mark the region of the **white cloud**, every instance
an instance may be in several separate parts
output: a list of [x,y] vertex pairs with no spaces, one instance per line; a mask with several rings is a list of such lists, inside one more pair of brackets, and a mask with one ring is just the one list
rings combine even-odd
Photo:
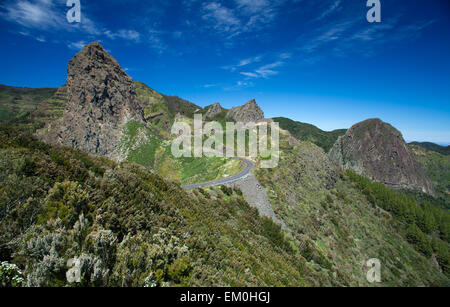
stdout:
[[205,84],[201,87],[208,88],[216,87],[218,85],[216,84]]
[[273,69],[285,64],[281,61],[277,61],[272,63],[264,65],[256,69],[255,71],[251,72],[241,72],[239,73],[249,78],[267,78],[274,75],[278,74],[279,72]]
[[214,2],[203,5],[204,14],[203,19],[213,22],[215,29],[220,31],[227,32],[233,32],[237,30],[241,25],[240,21],[234,14],[233,10],[221,5],[220,3]]
[[324,11],[323,12],[319,17],[315,19],[315,21],[319,21],[330,15],[339,11],[342,10],[341,4],[341,0],[336,0],[329,8]]
[[5,11],[2,15],[2,17],[8,20],[19,24],[25,27],[32,28],[46,29],[55,28],[59,28],[64,27],[65,15],[58,12],[50,1],[40,0],[34,2],[26,1],[18,1],[4,6]]
[[239,68],[261,61],[262,57],[263,56],[254,56],[256,57],[252,57],[240,60],[238,64],[227,66],[221,67],[226,70],[235,71]]
[[86,42],[84,41],[79,41],[75,42],[72,42],[68,44],[68,47],[71,49],[78,51],[82,49],[86,44]]
[[219,32],[226,34],[228,38],[232,38],[241,34],[262,30],[266,26],[272,24],[275,18],[278,16],[279,8],[287,0],[275,0],[271,1],[267,0],[236,0],[233,2],[228,2],[229,7],[217,2],[213,2],[205,4],[202,7],[203,14],[201,18],[213,24],[214,29]]
[[[51,33],[53,35],[61,34],[63,37],[53,39],[53,41],[65,41],[65,37],[70,33],[77,33],[85,36],[89,34],[89,40],[101,40],[101,36],[114,40],[118,39],[139,42],[141,39],[141,34],[135,30],[129,29],[122,29],[115,32],[104,28],[89,18],[86,10],[82,10],[81,23],[69,23],[66,18],[67,9],[65,5],[66,1],[64,0],[53,1],[49,0],[20,0],[15,2],[11,1],[1,5],[2,10],[0,13],[0,18],[15,24],[20,27],[17,32],[22,34],[27,32],[27,36],[35,37],[38,41],[43,42],[47,41],[43,37],[43,32]],[[67,45],[73,49],[79,49],[80,41]]]
[[80,31],[85,33],[94,35],[100,33],[97,26],[86,14],[82,13],[82,23],[69,23],[66,18],[66,11],[61,9],[62,8],[54,3],[59,1],[41,0],[31,1],[21,0],[16,2],[9,2],[3,6],[4,12],[0,13],[1,18],[29,29],[33,29],[43,31],[67,31],[71,32],[76,31]]
[[250,72],[241,72],[239,73],[247,77],[253,78],[257,78],[260,76],[256,73]]
[[115,40],[113,39],[118,39],[118,38],[126,40],[130,40],[138,42],[140,39],[140,33],[134,30],[127,30],[123,29],[113,33],[114,32],[108,31],[110,30],[105,31],[105,35],[109,38]]
[[162,54],[168,48],[167,46],[160,37],[162,32],[157,30],[151,29],[149,31],[148,37],[149,46],[157,52],[157,53]]

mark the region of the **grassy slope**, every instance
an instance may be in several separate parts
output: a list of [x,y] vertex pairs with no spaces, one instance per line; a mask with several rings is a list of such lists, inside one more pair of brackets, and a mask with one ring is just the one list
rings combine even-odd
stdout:
[[134,83],[138,97],[144,110],[145,118],[150,121],[153,126],[158,129],[161,134],[165,136],[169,136],[170,130],[176,116],[179,112],[183,116],[192,118],[195,111],[198,110],[202,110],[202,108],[178,97],[164,95],[152,89],[143,83],[138,81]]
[[37,109],[41,102],[52,97],[56,91],[56,89],[42,89],[20,88],[0,85],[0,122],[6,122],[22,116]]
[[[124,135],[122,139],[121,148],[124,158],[128,161],[151,167],[161,172],[169,178],[184,184],[189,184],[212,180],[236,173],[240,168],[240,163],[234,160],[217,158],[211,159],[192,159],[188,158],[176,159],[170,154],[170,146],[160,136],[170,138],[170,129],[176,114],[180,113],[190,117],[198,107],[181,99],[164,95],[157,92],[140,82],[135,82],[137,93],[145,112],[145,117],[149,119],[152,130],[133,122],[124,127]],[[46,122],[57,119],[62,117],[67,97],[65,86],[55,89],[26,89],[1,86],[0,91],[0,113],[13,125],[23,131],[34,133],[38,128],[42,128]],[[156,159],[162,155],[163,159]]]
[[322,148],[327,152],[329,151],[334,144],[338,138],[346,133],[346,129],[341,129],[328,132],[322,130],[313,125],[294,121],[286,118],[279,117],[272,119],[280,124],[280,128],[289,131],[293,136],[299,140],[304,141],[308,141],[313,143]]
[[333,168],[321,148],[307,142],[303,142],[293,149],[284,147],[279,166],[273,169],[258,170],[256,174],[263,186],[267,188],[269,197],[278,216],[292,229],[302,254],[310,261],[307,265],[319,271],[322,277],[321,284],[328,282],[328,277],[337,274],[336,282],[342,285],[367,286],[364,264],[369,258],[379,258],[382,264],[382,286],[441,285],[448,285],[448,280],[439,270],[432,259],[427,258],[417,251],[406,240],[402,234],[403,226],[396,221],[391,214],[371,204],[351,180]]
[[25,271],[29,285],[50,286],[66,286],[67,259],[79,257],[83,262],[82,285],[136,286],[153,285],[234,286],[305,286],[318,283],[317,273],[305,266],[305,259],[293,250],[279,227],[269,220],[261,218],[243,199],[239,191],[216,188],[187,192],[135,164],[124,163],[118,164],[104,158],[91,157],[82,152],[40,143],[9,128],[0,128],[0,258],[17,264]]
[[450,155],[445,155],[433,150],[429,150],[419,145],[409,144],[409,148],[413,153],[416,159],[422,166],[430,179],[439,199],[441,199],[447,209],[450,209]]
[[165,178],[175,181],[184,185],[209,181],[230,176],[239,172],[243,166],[239,161],[233,159],[223,158],[210,158],[206,157],[200,158],[188,158],[184,157],[176,158],[171,154],[171,143],[159,137],[143,124],[135,122],[129,122],[124,128],[124,133],[121,140],[120,148],[122,155],[127,161],[132,162],[149,167],[157,172]]

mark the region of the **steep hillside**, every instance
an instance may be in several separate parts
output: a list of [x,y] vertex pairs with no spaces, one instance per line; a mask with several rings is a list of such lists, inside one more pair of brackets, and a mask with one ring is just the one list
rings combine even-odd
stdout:
[[171,151],[171,141],[164,139],[147,126],[142,123],[131,121],[124,126],[121,139],[117,151],[119,161],[124,161],[133,162],[143,166],[148,167],[156,172],[161,176],[166,179],[174,181],[184,185],[199,183],[227,177],[239,172],[242,167],[238,160],[227,158],[214,158],[204,157],[200,159],[191,157],[182,157],[178,158],[174,157]]
[[[267,190],[269,198],[278,217],[283,220],[292,231],[300,253],[309,261],[307,265],[321,274],[320,284],[332,282],[342,285],[363,286],[369,285],[363,270],[366,261],[371,258],[379,258],[382,264],[382,286],[402,286],[449,285],[449,280],[439,270],[444,269],[448,275],[448,238],[444,241],[437,238],[436,249],[437,256],[441,261],[441,267],[437,266],[434,259],[430,254],[424,255],[417,243],[410,243],[407,239],[407,227],[411,224],[379,204],[386,202],[388,198],[375,202],[379,194],[372,195],[373,204],[350,176],[335,169],[322,149],[308,142],[303,142],[293,148],[284,147],[279,166],[273,169],[259,169],[256,173],[259,180]],[[427,238],[420,232],[424,247],[431,248],[432,237]],[[401,202],[397,201],[393,203],[401,207]]]
[[2,260],[17,264],[25,273],[25,284],[32,286],[61,286],[72,285],[66,279],[67,261],[74,257],[82,263],[82,286],[172,286],[176,285],[205,286],[295,286],[320,285],[317,273],[306,266],[306,260],[295,251],[289,238],[269,219],[262,218],[244,201],[239,190],[214,188],[186,192],[177,185],[163,180],[157,175],[135,164],[123,163],[119,164],[105,158],[90,156],[78,150],[45,144],[3,126],[0,130],[0,221],[0,256]]
[[163,135],[169,138],[170,134],[171,128],[177,116],[182,116],[190,118],[193,118],[195,112],[202,111],[202,108],[192,103],[175,96],[168,96],[158,92],[141,82],[137,81],[135,84],[137,95],[144,112],[145,119]]
[[423,168],[430,179],[434,190],[439,200],[443,203],[445,208],[450,209],[450,155],[440,153],[434,150],[429,150],[420,145],[413,144],[409,144],[410,151],[413,153],[415,158]]
[[304,141],[308,141],[315,144],[325,150],[325,152],[328,152],[339,137],[345,134],[347,130],[343,129],[335,130],[330,132],[324,131],[320,129],[313,125],[294,121],[290,119],[281,117],[277,117],[272,119],[280,124],[280,128],[289,131],[291,134],[293,136],[299,140]]
[[340,137],[329,152],[330,159],[337,165],[343,169],[350,169],[359,174],[362,174],[372,179],[383,183],[390,187],[398,189],[418,190],[433,195],[433,190],[429,179],[423,169],[415,160],[400,132],[390,125],[378,119],[369,119],[353,126],[347,131],[345,135]]

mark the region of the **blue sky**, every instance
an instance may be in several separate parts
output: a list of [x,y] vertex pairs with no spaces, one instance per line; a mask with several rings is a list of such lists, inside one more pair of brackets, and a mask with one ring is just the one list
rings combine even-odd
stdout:
[[66,1],[32,0],[13,1],[3,0],[0,4],[0,83],[13,86],[56,87],[65,83],[67,62],[86,43],[97,40],[111,53],[134,79],[142,81],[162,93],[179,96],[202,106],[218,101],[225,107],[237,106],[255,97],[267,117],[282,116],[316,125],[325,130],[348,127],[364,119],[378,117],[392,124],[404,134],[406,140],[430,141],[450,144],[450,5],[448,0],[381,0],[381,23],[368,23],[366,19],[366,0],[252,0],[200,1],[196,0],[160,1],[81,0],[81,23],[69,24],[66,19]]

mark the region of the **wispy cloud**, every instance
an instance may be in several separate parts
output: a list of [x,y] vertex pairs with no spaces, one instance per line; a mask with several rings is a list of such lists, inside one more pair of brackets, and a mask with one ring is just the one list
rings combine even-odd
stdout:
[[147,39],[150,47],[158,53],[161,54],[168,49],[167,45],[166,44],[161,37],[162,33],[164,32],[153,29],[149,29]]
[[201,87],[206,88],[212,88],[217,86],[217,84],[205,84]]
[[260,62],[261,61],[263,57],[259,55],[260,56],[249,57],[251,58],[246,58],[241,60],[236,64],[222,67],[223,69],[233,71],[231,72],[236,71],[236,70],[254,63]]
[[82,23],[69,24],[66,19],[65,11],[61,10],[61,7],[55,4],[62,1],[39,0],[31,1],[20,0],[15,2],[8,2],[2,5],[3,10],[0,14],[0,17],[4,19],[22,26],[29,29],[35,29],[49,31],[71,31],[78,30],[90,34],[99,34],[100,31],[93,21],[85,14],[82,15]]
[[232,9],[228,8],[217,2],[213,2],[204,4],[203,8],[204,12],[203,19],[209,21],[213,23],[215,29],[221,32],[233,32],[237,31],[241,27],[241,23],[239,19],[235,15]]
[[[9,1],[0,5],[0,18],[15,24],[19,27],[18,33],[32,37],[41,42],[46,42],[44,33],[48,36],[53,36],[52,42],[65,42],[67,35],[79,34],[79,36],[83,36],[90,40],[100,40],[103,38],[114,40],[118,39],[139,42],[141,38],[141,34],[135,30],[129,29],[123,29],[116,31],[109,30],[99,24],[90,18],[86,10],[82,11],[81,23],[69,23],[66,18],[67,7],[65,5],[66,1],[60,0],[56,1],[46,0],[20,0],[18,1]],[[72,49],[80,49],[80,44],[83,40],[72,43],[68,43],[68,47]]]
[[341,0],[337,0],[329,6],[326,10],[322,12],[322,14],[318,16],[315,20],[316,21],[320,21],[325,18],[334,13],[338,13],[341,9],[342,11]]
[[68,44],[68,48],[72,49],[73,50],[78,51],[82,49],[86,44],[86,42],[84,41],[78,41],[76,42],[72,42]]
[[261,30],[266,26],[272,24],[275,19],[278,15],[280,6],[287,1],[285,0],[276,0],[272,1],[266,0],[236,0],[233,2],[227,2],[227,6],[219,2],[212,2],[202,5],[202,19],[212,24],[213,28],[221,34],[225,34],[227,38],[232,38],[242,34]]
[[24,1],[11,2],[8,4],[4,5],[5,12],[0,15],[6,19],[17,23],[25,27],[32,28],[42,28],[40,29],[59,28],[65,26],[63,22],[63,18],[57,13],[51,1],[39,0],[34,2]]
[[249,78],[267,78],[274,75],[278,74],[278,71],[273,69],[281,66],[285,63],[282,61],[277,61],[272,63],[271,63],[261,66],[253,71],[254,72],[240,72],[240,74],[245,76]]
[[109,38],[115,40],[113,39],[118,39],[118,38],[126,40],[136,41],[136,42],[140,40],[140,33],[134,30],[127,30],[123,29],[116,32],[112,32],[108,30],[106,32],[105,30],[105,35]]
[[364,56],[373,56],[383,46],[391,46],[395,43],[403,41],[413,40],[420,36],[434,21],[416,21],[412,22],[403,20],[401,15],[397,15],[378,24],[370,24],[364,19],[359,16],[347,16],[331,19],[320,27],[310,33],[303,35],[298,38],[299,46],[295,48],[305,63],[315,63],[321,58],[325,58],[330,56],[343,57],[348,57],[357,54]]

